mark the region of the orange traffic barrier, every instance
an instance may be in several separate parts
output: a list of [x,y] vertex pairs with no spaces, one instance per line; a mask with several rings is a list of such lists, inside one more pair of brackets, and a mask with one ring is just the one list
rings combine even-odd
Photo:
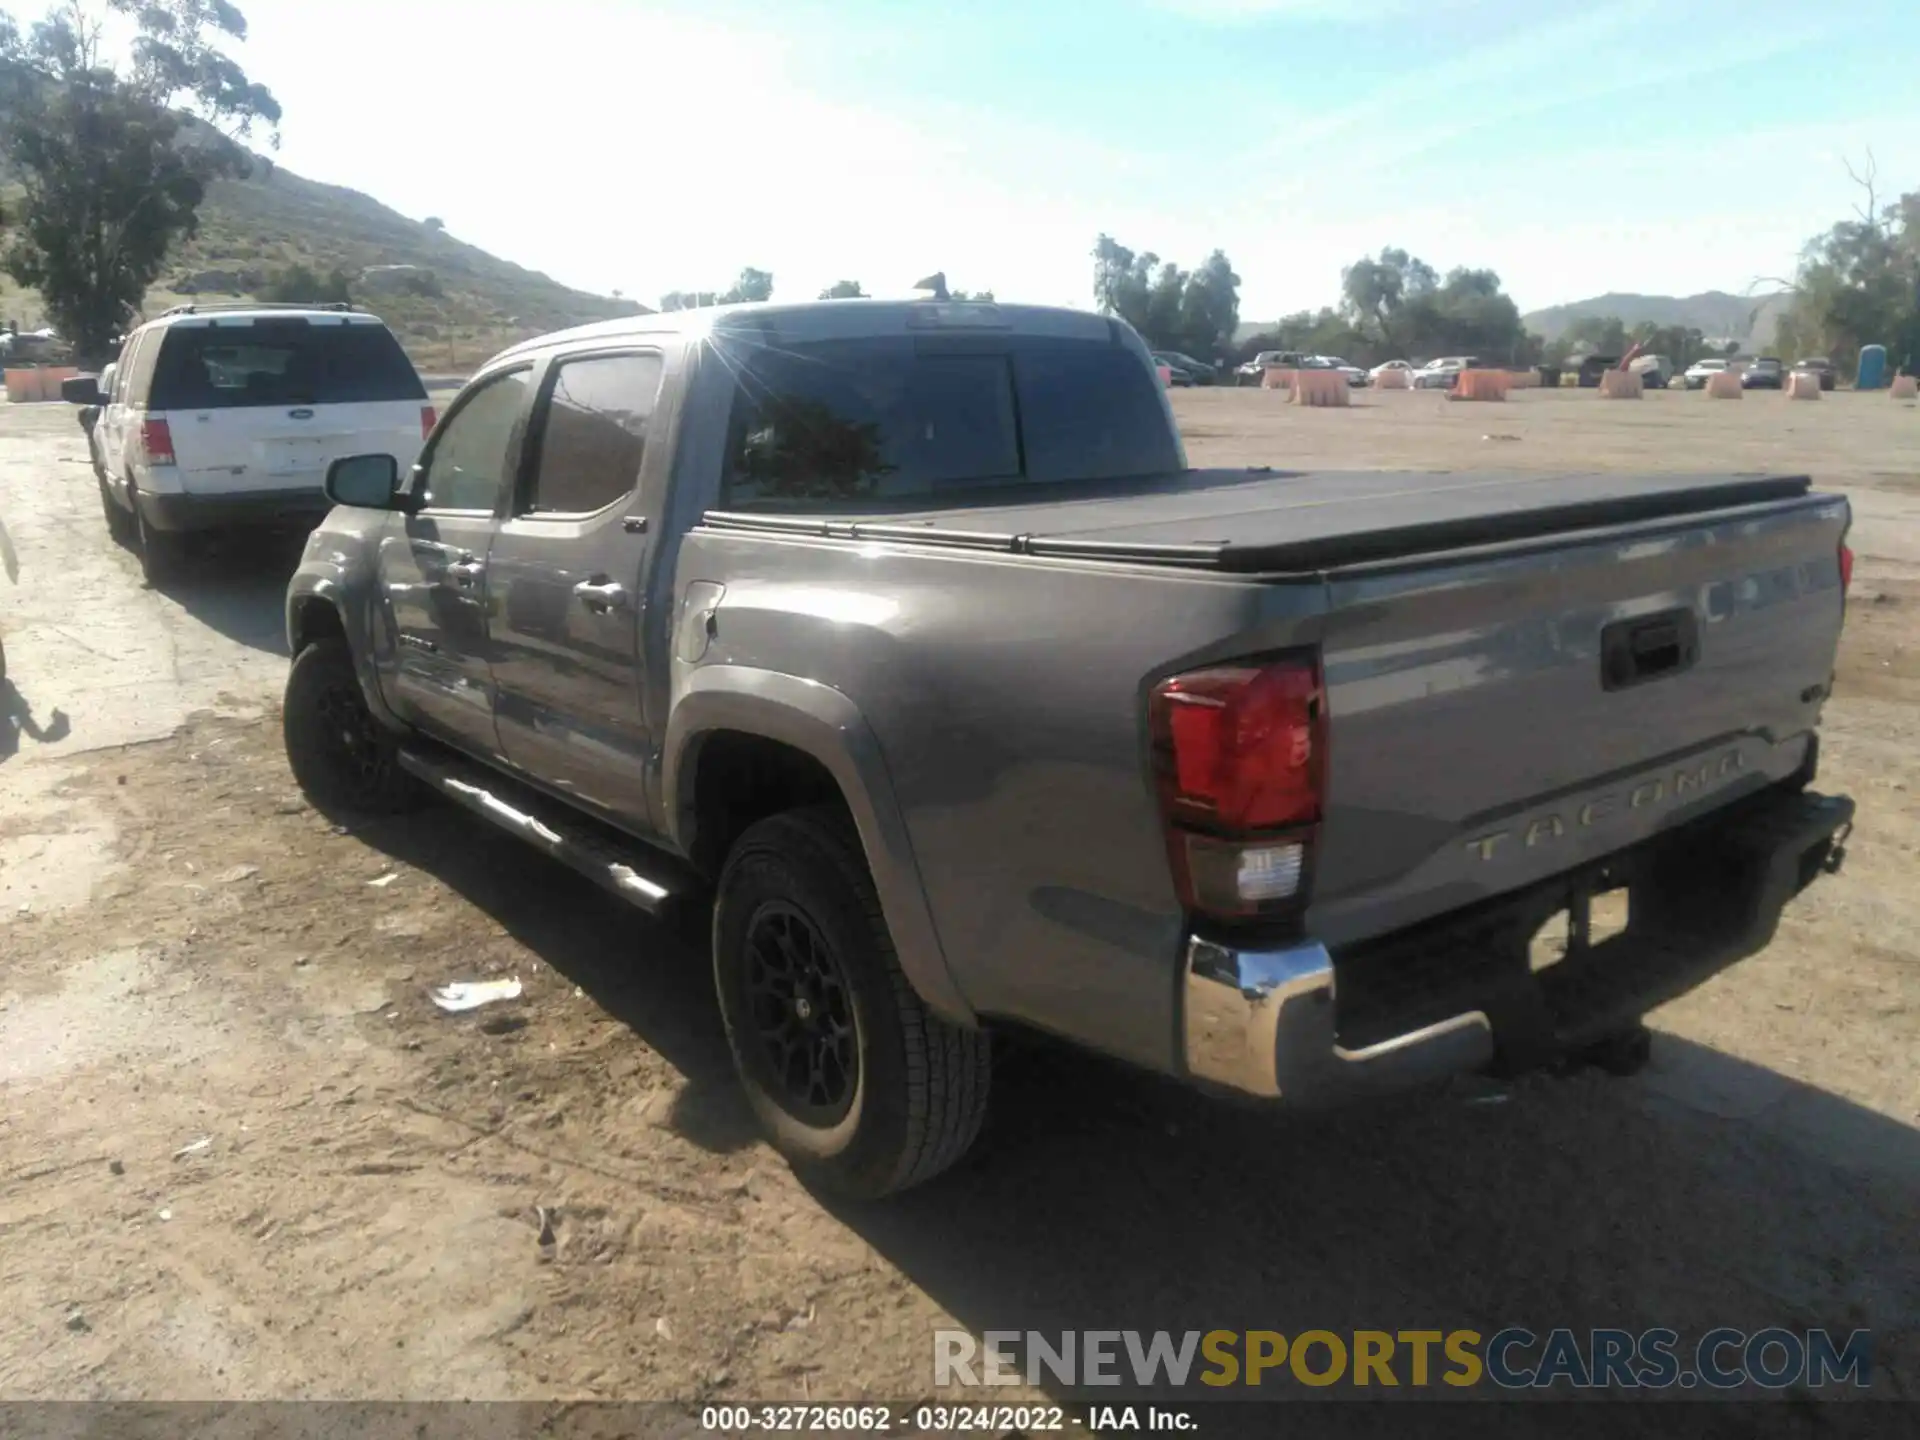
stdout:
[[1730,370],[1721,370],[1708,376],[1704,388],[1707,398],[1738,399],[1743,398],[1745,391],[1738,374]]
[[1906,400],[1920,398],[1920,379],[1910,375],[1898,375],[1891,381],[1889,391],[1891,398]]
[[1157,364],[1156,369],[1162,388],[1170,388],[1172,383],[1171,378],[1172,371],[1170,366],[1163,364]]
[[77,367],[63,366],[42,368],[42,398],[49,401],[62,401],[61,385],[67,380],[78,378],[80,372]]
[[1396,369],[1383,370],[1372,378],[1373,388],[1384,390],[1390,389],[1403,390],[1412,388],[1408,371]]
[[1302,370],[1294,373],[1292,388],[1291,403],[1310,406],[1339,407],[1349,406],[1351,402],[1351,385],[1347,378],[1339,371],[1319,370]]
[[1537,370],[1529,370],[1506,371],[1508,389],[1519,389],[1538,388],[1540,384],[1540,377]]
[[1785,389],[1787,398],[1795,400],[1819,400],[1821,396],[1821,389],[1818,375],[1800,372],[1793,372],[1788,375]]
[[40,370],[31,368],[5,369],[4,379],[9,401],[15,403],[40,401],[44,398]]
[[1641,398],[1644,388],[1642,379],[1638,374],[1613,368],[1601,372],[1599,390],[1601,398]]
[[1450,400],[1504,401],[1507,397],[1510,377],[1503,371],[1480,369],[1461,370],[1452,390],[1448,392]]
[[1262,388],[1269,389],[1291,389],[1296,372],[1293,368],[1269,367],[1263,371]]

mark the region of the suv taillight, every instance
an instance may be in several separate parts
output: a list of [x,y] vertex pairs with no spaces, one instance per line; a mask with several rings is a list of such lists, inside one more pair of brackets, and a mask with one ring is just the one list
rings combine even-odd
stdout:
[[420,413],[421,438],[423,442],[430,438],[433,429],[437,421],[437,415],[434,406],[422,406]]
[[1844,541],[1840,544],[1838,553],[1839,573],[1844,597],[1849,590],[1854,567],[1854,553]]
[[1225,918],[1275,917],[1295,912],[1305,904],[1323,799],[1327,745],[1326,702],[1317,658],[1307,654],[1280,657],[1257,665],[1210,668],[1171,677],[1156,685],[1149,699],[1149,720],[1159,792],[1176,887],[1187,908]]
[[142,423],[140,433],[141,448],[149,464],[159,466],[174,466],[176,461],[169,424],[166,420],[148,419]]

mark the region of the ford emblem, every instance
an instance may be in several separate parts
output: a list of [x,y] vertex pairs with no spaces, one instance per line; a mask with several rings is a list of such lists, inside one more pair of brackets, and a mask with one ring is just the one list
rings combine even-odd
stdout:
[[300,420],[304,420],[313,418],[314,410],[307,408],[292,409],[289,413],[290,418]]

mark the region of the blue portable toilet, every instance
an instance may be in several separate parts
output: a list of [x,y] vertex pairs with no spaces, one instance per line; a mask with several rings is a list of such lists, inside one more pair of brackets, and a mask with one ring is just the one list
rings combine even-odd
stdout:
[[1862,347],[1859,356],[1859,364],[1856,388],[1860,390],[1869,390],[1881,388],[1887,383],[1886,362],[1886,346],[1878,344],[1870,344]]

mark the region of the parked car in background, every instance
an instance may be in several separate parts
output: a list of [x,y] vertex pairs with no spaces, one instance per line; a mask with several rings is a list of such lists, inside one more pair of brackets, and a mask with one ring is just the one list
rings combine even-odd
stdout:
[[1384,372],[1392,370],[1404,372],[1410,375],[1414,372],[1415,368],[1410,362],[1402,359],[1395,359],[1383,363],[1372,368],[1369,373],[1370,379],[1376,379]]
[[1825,357],[1811,357],[1796,361],[1793,367],[1794,373],[1812,374],[1818,377],[1819,386],[1822,391],[1830,391],[1835,389],[1837,382],[1837,371],[1832,361]]
[[398,340],[378,317],[343,306],[246,305],[178,306],[128,335],[106,390],[86,376],[63,384],[63,399],[101,409],[92,430],[101,505],[110,535],[137,548],[148,583],[164,580],[183,568],[193,537],[216,531],[310,529],[330,508],[322,486],[331,460],[377,448],[409,465],[435,421],[424,385]]
[[1782,360],[1772,357],[1762,357],[1751,362],[1742,374],[1741,382],[1744,389],[1766,388],[1778,390],[1783,388],[1785,369]]
[[1476,367],[1478,363],[1477,357],[1455,356],[1438,358],[1412,373],[1412,384],[1415,389],[1451,389],[1457,381],[1459,373],[1463,370]]
[[1681,377],[1684,388],[1691,390],[1704,388],[1710,378],[1714,375],[1728,370],[1731,362],[1725,359],[1713,358],[1699,360],[1685,370]]
[[1621,357],[1590,354],[1579,359],[1577,370],[1577,384],[1584,388],[1594,388],[1600,384],[1600,377],[1605,371],[1619,367]]
[[[480,368],[427,443],[335,460],[326,485],[335,500],[288,587],[284,737],[292,776],[323,813],[400,811],[437,792],[648,912],[703,918],[722,1028],[750,1109],[779,1153],[827,1187],[871,1198],[929,1179],[967,1151],[987,1111],[995,1029],[1046,1033],[1155,1072],[1277,1103],[1356,1099],[1494,1065],[1510,1072],[1596,1055],[1623,1069],[1646,1061],[1645,1014],[1767,945],[1795,896],[1836,867],[1853,802],[1811,790],[1851,565],[1848,500],[1792,473],[1515,475],[1192,469],[1141,339],[1128,327],[1084,311],[844,299],[624,317],[521,343]],[[1623,933],[1588,925],[1594,897],[1625,899]],[[1565,952],[1531,962],[1533,935]]]
[[1158,351],[1152,353],[1156,362],[1168,366],[1174,373],[1172,384],[1179,385],[1184,384],[1200,386],[1215,384],[1218,377],[1216,368],[1212,364],[1195,359],[1180,352]]
[[1656,354],[1637,356],[1630,364],[1630,371],[1640,377],[1644,386],[1648,388],[1665,388],[1675,371],[1670,358]]
[[1256,354],[1253,359],[1237,367],[1235,371],[1236,383],[1257,385],[1262,383],[1265,371],[1271,368],[1300,368],[1307,357],[1301,352],[1277,351],[1264,351]]
[[1364,387],[1368,382],[1368,372],[1361,368],[1352,365],[1337,357],[1316,355],[1308,358],[1314,368],[1330,368],[1340,371],[1347,379],[1350,385],[1356,387]]

